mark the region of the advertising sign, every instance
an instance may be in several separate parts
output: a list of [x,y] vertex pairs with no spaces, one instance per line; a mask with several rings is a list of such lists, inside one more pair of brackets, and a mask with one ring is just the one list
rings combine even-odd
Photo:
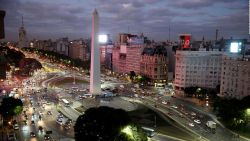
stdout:
[[179,36],[180,40],[181,48],[185,49],[190,48],[190,43],[191,35],[189,34],[182,34],[180,35]]

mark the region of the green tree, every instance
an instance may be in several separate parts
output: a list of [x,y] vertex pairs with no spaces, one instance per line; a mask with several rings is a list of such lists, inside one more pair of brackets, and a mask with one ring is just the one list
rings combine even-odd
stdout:
[[8,98],[3,98],[0,108],[0,114],[2,115],[4,123],[5,126],[9,120],[12,120],[13,116],[16,116],[22,113],[23,109],[23,104],[21,100],[19,99],[18,99],[11,97],[6,97]]
[[[74,127],[75,135],[75,140],[78,141],[82,141],[83,139],[87,141],[113,141],[121,138],[125,141],[129,141],[125,139],[130,137],[128,137],[123,135],[122,130],[125,127],[129,125],[133,126],[133,124],[127,112],[121,109],[116,109],[108,107],[99,107],[97,108],[91,108],[87,110],[86,110],[84,115],[79,116]],[[145,138],[145,134],[143,134],[144,136],[143,137]],[[145,140],[140,140],[143,141]]]

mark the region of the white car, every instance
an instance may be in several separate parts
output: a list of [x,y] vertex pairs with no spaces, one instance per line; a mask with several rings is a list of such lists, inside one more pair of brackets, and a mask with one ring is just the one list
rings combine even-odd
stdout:
[[14,124],[14,127],[13,125],[14,130],[18,130],[19,129],[19,125],[18,124]]
[[166,105],[168,103],[166,101],[162,101],[162,104]]
[[199,119],[195,119],[194,122],[198,124],[201,124],[201,121]]
[[42,115],[44,114],[40,111],[39,110],[39,115],[43,116]]
[[62,119],[58,118],[57,120],[56,118],[56,122],[61,125],[63,125],[63,123]]
[[196,116],[196,113],[192,112],[191,114],[192,116]]
[[194,127],[194,123],[189,123],[188,125],[192,127]]
[[179,108],[175,105],[170,106],[175,109]]

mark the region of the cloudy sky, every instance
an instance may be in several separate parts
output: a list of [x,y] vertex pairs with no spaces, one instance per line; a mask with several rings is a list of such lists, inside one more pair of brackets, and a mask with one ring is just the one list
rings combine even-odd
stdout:
[[215,30],[219,28],[219,37],[230,38],[228,37],[239,38],[249,38],[248,31],[249,12],[248,11],[248,0],[0,0],[0,9],[6,10],[5,23],[6,40],[18,40],[18,29],[21,25],[21,17],[24,16],[24,23],[29,39],[37,38],[35,39],[56,39],[62,37],[68,37],[71,39],[86,38],[90,37],[91,29],[91,14],[95,8],[98,10],[100,18],[100,32],[110,34],[115,39],[118,33],[127,32],[138,34],[142,32],[151,39],[159,41],[166,40],[169,38],[169,26],[170,28],[170,36],[172,40],[177,40],[178,34],[185,33],[192,34],[193,38],[197,40],[201,40],[203,35],[207,39],[215,39]]

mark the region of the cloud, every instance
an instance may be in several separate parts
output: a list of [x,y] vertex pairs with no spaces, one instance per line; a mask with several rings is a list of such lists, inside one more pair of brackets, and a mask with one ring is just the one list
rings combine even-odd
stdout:
[[143,32],[148,36],[155,40],[164,40],[168,39],[169,29],[169,25],[171,28],[171,33],[172,39],[177,39],[178,34],[183,33],[190,33],[199,39],[204,35],[207,38],[213,39],[215,29],[218,28],[225,37],[236,35],[240,37],[246,37],[248,29],[248,15],[243,13],[248,13],[247,0],[236,1],[234,0],[183,0],[179,1],[167,0],[98,0],[91,1],[73,0],[68,1],[66,0],[45,0],[41,1],[35,0],[16,0],[12,2],[8,0],[0,0],[0,9],[5,9],[7,13],[5,20],[6,30],[6,40],[17,40],[18,30],[21,24],[21,16],[24,16],[25,27],[27,31],[29,39],[37,38],[42,39],[46,39],[50,38],[55,39],[67,36],[71,38],[71,39],[78,38],[90,37],[91,27],[91,14],[95,8],[98,10],[100,17],[100,32],[110,33],[114,37],[121,32],[127,32],[129,27],[130,33],[138,33]]

